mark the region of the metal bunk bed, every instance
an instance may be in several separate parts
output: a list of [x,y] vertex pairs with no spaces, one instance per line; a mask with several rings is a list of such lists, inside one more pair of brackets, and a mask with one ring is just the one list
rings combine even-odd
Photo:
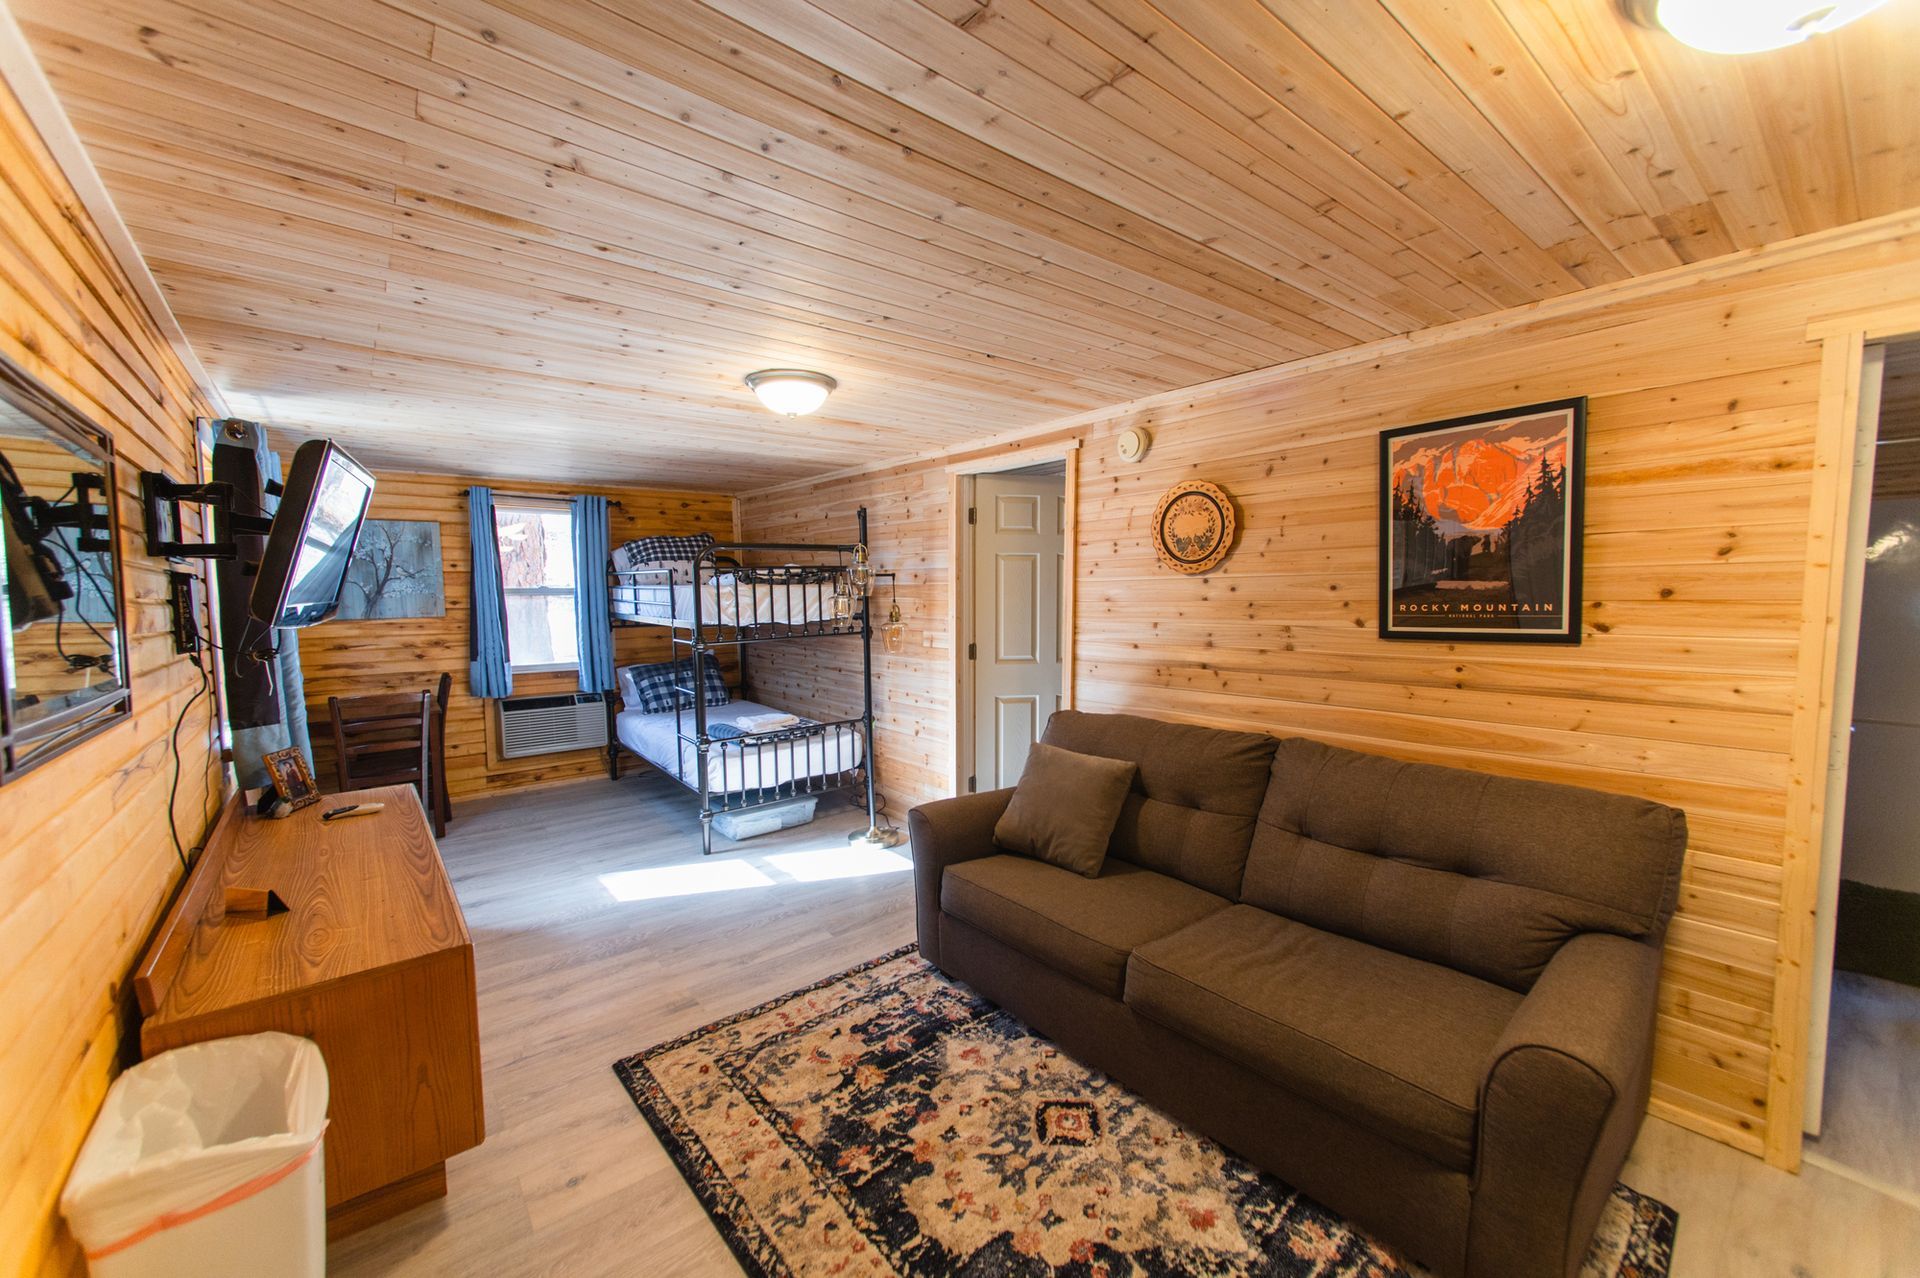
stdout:
[[[892,573],[873,573],[867,551],[867,510],[857,511],[857,542],[849,544],[787,543],[712,544],[693,556],[690,581],[676,582],[671,568],[609,569],[610,617],[615,625],[657,625],[669,627],[675,683],[671,753],[665,761],[626,743],[616,729],[614,699],[608,698],[608,770],[616,780],[622,748],[654,764],[699,797],[703,855],[712,855],[715,813],[741,811],[864,784],[868,829],[850,836],[849,843],[877,847],[898,846],[901,832],[880,826],[873,765],[873,728],[871,586]],[[705,691],[721,651],[731,647],[742,674],[748,645],[856,637],[861,644],[863,705],[860,716],[827,722],[808,721],[763,732],[715,734]]]

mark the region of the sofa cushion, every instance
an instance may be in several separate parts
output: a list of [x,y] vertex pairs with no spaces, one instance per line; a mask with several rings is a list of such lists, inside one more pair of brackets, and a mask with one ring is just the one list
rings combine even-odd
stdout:
[[1685,814],[1653,802],[1626,796],[1389,759],[1295,738],[1280,742],[1238,899],[1317,927],[1449,966],[1524,993],[1561,945],[1576,933],[1596,931],[1658,941],[1674,908],[1686,838]]
[[1264,734],[1227,731],[1126,715],[1060,711],[1053,714],[1042,739],[1048,744],[1079,753],[1131,761],[1139,765],[1131,793],[1116,824],[1108,855],[1138,864],[1217,894],[1232,898],[1239,889],[1256,817],[1268,787],[1275,740]]
[[1244,905],[1236,905],[1135,950],[1128,967],[1125,1000],[1134,1011],[1245,1065],[1288,1091],[1321,1104],[1451,1169],[1472,1168],[1479,1093],[1497,1039],[1521,1002],[1521,995],[1462,973],[1326,932]]
[[1110,859],[1100,876],[1091,879],[1025,856],[996,855],[948,866],[940,893],[943,910],[1005,944],[1049,965],[1113,999],[1121,998],[1128,955],[1137,945],[1168,935],[1230,904],[1227,900],[1170,877]]
[[1132,762],[1078,753],[1036,742],[1031,748],[1015,793],[994,829],[994,843],[1013,852],[1028,855],[1090,878],[1097,875],[1105,861],[1113,829],[1138,768]]

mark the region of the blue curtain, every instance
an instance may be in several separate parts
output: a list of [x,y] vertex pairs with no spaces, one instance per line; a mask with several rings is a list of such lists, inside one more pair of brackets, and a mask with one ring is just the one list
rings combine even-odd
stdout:
[[475,485],[468,489],[472,570],[470,665],[470,686],[473,695],[484,698],[501,698],[511,695],[513,684],[504,606],[504,595],[496,532],[494,500],[490,489]]
[[608,601],[607,570],[610,557],[610,541],[607,498],[584,494],[571,499],[574,535],[575,592],[579,663],[578,687],[582,692],[610,692],[614,687],[614,666]]

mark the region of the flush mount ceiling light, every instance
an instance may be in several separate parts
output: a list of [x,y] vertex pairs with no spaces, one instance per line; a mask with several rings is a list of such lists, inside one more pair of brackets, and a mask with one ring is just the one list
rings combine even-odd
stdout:
[[1821,0],[1623,0],[1627,15],[1641,25],[1665,31],[1690,47],[1717,54],[1745,54],[1783,48],[1836,29],[1880,7],[1886,0],[1836,0],[1822,4]]
[[823,373],[792,369],[767,369],[748,374],[744,380],[768,410],[791,417],[806,415],[818,409],[837,386],[836,379]]

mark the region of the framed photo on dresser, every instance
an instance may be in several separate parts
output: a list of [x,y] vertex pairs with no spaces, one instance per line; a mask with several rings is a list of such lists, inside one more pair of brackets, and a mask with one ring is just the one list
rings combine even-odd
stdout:
[[1453,642],[1580,643],[1586,400],[1580,397],[1397,428],[1380,436],[1379,631],[1381,638]]
[[317,782],[304,754],[297,746],[266,754],[263,759],[276,795],[297,810],[319,801],[321,795]]

